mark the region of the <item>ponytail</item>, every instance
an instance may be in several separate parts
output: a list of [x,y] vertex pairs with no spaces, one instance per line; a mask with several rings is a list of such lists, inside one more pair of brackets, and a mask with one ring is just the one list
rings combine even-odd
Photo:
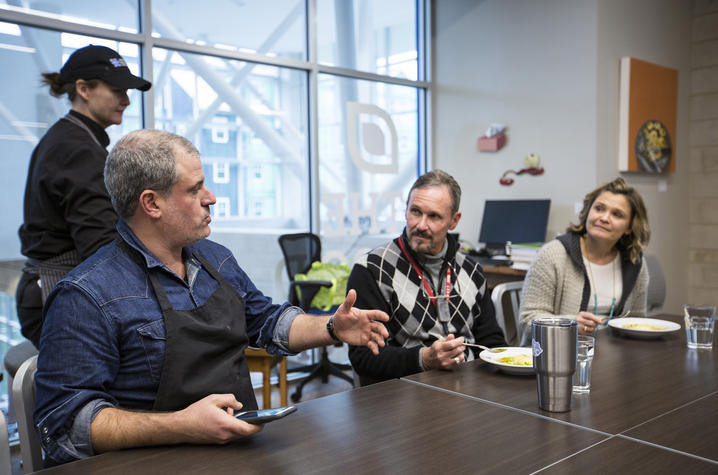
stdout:
[[[77,91],[75,87],[75,82],[62,83],[60,79],[60,74],[56,72],[54,73],[42,73],[42,83],[50,87],[50,94],[55,97],[60,97],[67,93],[70,102],[74,102],[77,96]],[[100,79],[90,79],[85,81],[89,88],[93,89],[98,86],[101,81]]]
[[[60,79],[60,74],[56,72],[52,73],[42,73],[42,83],[50,87],[50,94],[58,98],[65,94],[69,96],[75,96],[75,90],[74,83],[67,83],[63,84]],[[71,102],[74,97],[70,97]]]

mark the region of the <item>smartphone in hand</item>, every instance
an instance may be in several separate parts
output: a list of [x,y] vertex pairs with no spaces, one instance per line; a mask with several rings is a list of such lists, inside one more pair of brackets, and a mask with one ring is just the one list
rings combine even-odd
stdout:
[[259,410],[245,411],[235,414],[236,418],[252,424],[263,424],[278,419],[282,418],[296,411],[297,410],[296,406],[288,406],[279,408]]

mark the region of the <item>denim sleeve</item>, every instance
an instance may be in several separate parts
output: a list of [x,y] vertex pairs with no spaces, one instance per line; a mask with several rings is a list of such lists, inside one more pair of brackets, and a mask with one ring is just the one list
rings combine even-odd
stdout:
[[106,407],[115,407],[107,401],[99,399],[88,402],[76,415],[72,424],[70,431],[57,440],[57,444],[68,454],[74,459],[80,459],[90,457],[95,455],[91,442],[91,424],[99,412]]
[[[89,425],[94,415],[89,408],[100,404],[117,405],[117,401],[103,389],[109,387],[117,371],[120,359],[117,344],[118,339],[109,321],[92,299],[76,285],[64,281],[59,283],[48,298],[45,308],[45,319],[42,332],[36,377],[36,399],[34,421],[44,449],[49,458],[57,462],[67,462],[87,455],[89,440]],[[91,412],[89,417],[83,410]]]
[[297,316],[304,313],[299,307],[289,306],[279,316],[273,336],[273,343],[281,349],[285,354],[296,354],[289,351],[288,347],[289,345],[289,334],[292,323]]

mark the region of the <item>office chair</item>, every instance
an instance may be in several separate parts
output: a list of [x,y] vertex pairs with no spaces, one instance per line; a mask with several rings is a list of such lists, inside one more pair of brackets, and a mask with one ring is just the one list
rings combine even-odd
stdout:
[[[523,281],[516,281],[503,283],[495,286],[492,292],[491,297],[495,310],[496,320],[503,332],[509,345],[514,346],[519,346],[524,343],[520,323],[520,295],[523,285]],[[506,309],[511,313],[512,320],[507,323],[507,314]],[[504,297],[508,297],[508,306],[504,307]]]
[[649,282],[647,290],[647,316],[653,316],[661,314],[666,295],[666,283],[664,274],[659,259],[654,255],[644,255],[649,275]]
[[12,475],[12,467],[10,451],[8,431],[7,422],[3,412],[0,410],[0,475]]
[[[321,243],[319,237],[312,233],[283,234],[277,238],[284,257],[285,265],[290,282],[288,302],[301,308],[307,313],[319,313],[310,309],[312,300],[318,291],[323,287],[331,287],[332,283],[328,281],[315,281],[311,280],[295,281],[295,275],[301,273],[307,273],[313,262],[321,261]],[[298,402],[301,398],[304,385],[315,378],[320,377],[323,383],[327,383],[330,375],[336,376],[353,384],[353,379],[342,371],[351,369],[351,365],[337,364],[329,360],[327,348],[322,346],[319,362],[294,368],[288,369],[287,372],[309,372],[310,374],[300,381],[291,396],[292,402]]]
[[[8,391],[11,391],[13,384],[13,379],[19,368],[22,364],[31,357],[37,355],[38,351],[31,341],[25,340],[20,343],[13,346],[8,349],[4,357],[3,362],[8,377],[7,384]],[[7,422],[11,423],[16,421],[15,408],[11,397],[8,404],[8,417]]]
[[34,425],[33,416],[35,401],[35,375],[37,367],[37,356],[33,356],[22,364],[15,375],[12,388],[12,400],[16,409],[17,421],[21,452],[24,473],[29,473],[43,469],[43,462],[42,449],[39,437]]

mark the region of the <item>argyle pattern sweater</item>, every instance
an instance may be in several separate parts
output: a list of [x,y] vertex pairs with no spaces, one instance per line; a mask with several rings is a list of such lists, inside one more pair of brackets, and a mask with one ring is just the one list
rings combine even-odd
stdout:
[[[363,385],[383,380],[400,377],[421,371],[419,350],[452,333],[457,337],[464,336],[467,342],[493,346],[506,345],[505,338],[495,319],[495,313],[487,287],[486,279],[478,263],[457,252],[458,246],[456,239],[449,235],[446,256],[440,273],[441,279],[437,289],[431,286],[434,294],[445,295],[446,271],[450,268],[452,283],[448,304],[450,310],[447,322],[440,322],[436,304],[432,302],[423,286],[422,278],[413,266],[399,244],[399,239],[403,239],[404,249],[423,275],[429,275],[420,265],[419,260],[402,235],[386,245],[372,250],[355,265],[350,275],[347,288],[357,290],[356,307],[364,309],[377,309],[385,311],[391,318],[386,325],[390,335],[379,355],[373,355],[368,348],[350,346],[349,352],[350,360]],[[472,360],[478,353],[467,349],[466,360]]]

